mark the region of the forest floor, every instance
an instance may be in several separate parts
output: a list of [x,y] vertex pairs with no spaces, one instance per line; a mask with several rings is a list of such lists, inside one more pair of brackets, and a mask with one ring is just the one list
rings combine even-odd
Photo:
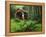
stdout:
[[16,21],[18,20],[11,19],[11,26],[10,24],[11,28],[10,26],[11,32],[31,32],[29,31],[34,32],[38,32],[42,31],[42,24],[40,23],[36,23],[36,21],[28,20],[22,20]]

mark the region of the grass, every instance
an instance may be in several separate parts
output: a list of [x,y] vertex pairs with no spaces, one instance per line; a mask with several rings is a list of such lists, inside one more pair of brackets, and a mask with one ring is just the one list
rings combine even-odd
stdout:
[[31,32],[29,31],[34,32],[38,32],[42,31],[42,26],[39,22],[38,24],[37,21],[27,20],[19,20],[11,19],[11,32]]

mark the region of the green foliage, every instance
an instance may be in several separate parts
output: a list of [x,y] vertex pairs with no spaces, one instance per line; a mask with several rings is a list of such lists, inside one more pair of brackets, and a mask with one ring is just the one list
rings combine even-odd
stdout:
[[38,23],[35,21],[27,20],[29,21],[25,20],[21,20],[17,21],[18,20],[11,19],[11,32],[24,32],[35,31],[41,31],[41,27],[42,27],[40,23]]

